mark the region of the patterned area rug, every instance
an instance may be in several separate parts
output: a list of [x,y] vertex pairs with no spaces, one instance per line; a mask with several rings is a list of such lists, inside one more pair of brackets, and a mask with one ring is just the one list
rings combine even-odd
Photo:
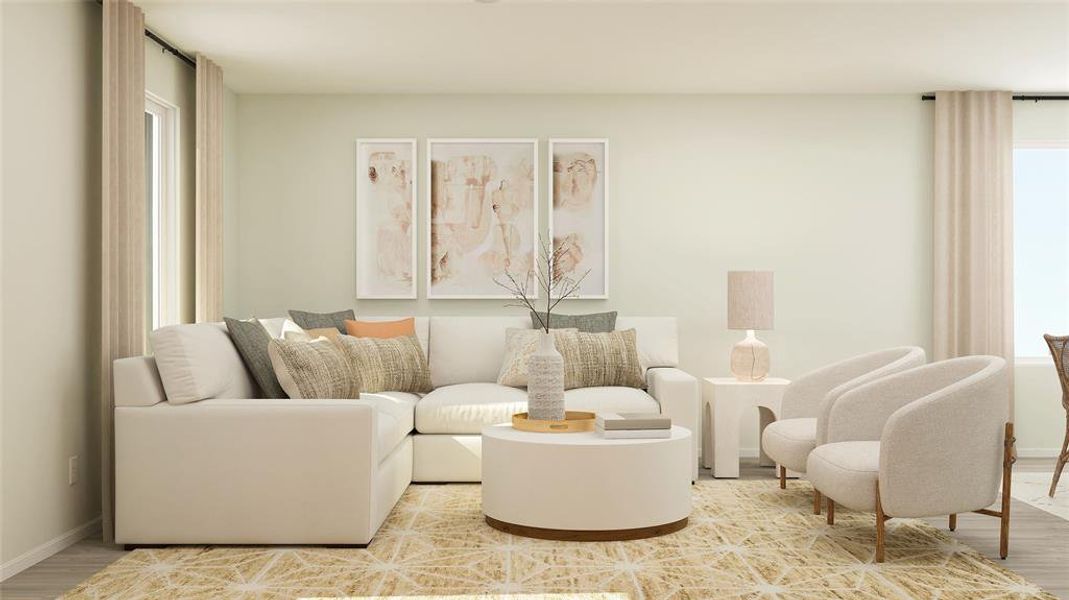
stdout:
[[1069,520],[1069,468],[1060,480],[1053,499],[1048,495],[1054,472],[1014,472],[1012,476],[1012,497],[1063,519]]
[[838,511],[836,526],[828,527],[822,517],[811,514],[811,495],[805,483],[793,481],[785,492],[769,481],[704,481],[694,486],[692,523],[678,534],[633,542],[571,543],[526,539],[487,527],[480,512],[479,485],[411,485],[368,549],[221,547],[184,547],[136,550],[79,585],[66,598],[379,598],[474,595],[485,598],[554,593],[565,599],[581,593],[610,593],[607,598],[662,599],[731,598],[937,598],[941,599],[1055,598],[1041,589],[920,520],[893,520],[888,523],[887,563],[872,564],[875,529],[872,515]]

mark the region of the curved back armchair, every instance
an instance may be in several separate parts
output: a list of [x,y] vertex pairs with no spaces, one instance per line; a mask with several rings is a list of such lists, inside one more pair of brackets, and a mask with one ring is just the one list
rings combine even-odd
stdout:
[[791,382],[784,392],[781,407],[781,419],[819,417],[828,397],[834,398],[853,388],[886,375],[924,364],[927,357],[923,348],[912,346],[902,346],[871,352],[846,359],[807,373]]
[[1059,479],[1062,471],[1069,460],[1069,336],[1059,336],[1043,335],[1050,349],[1062,389],[1062,405],[1066,412],[1066,429],[1062,447],[1057,460],[1049,493],[1049,497],[1054,497]]
[[[840,395],[863,384],[897,372],[924,364],[926,359],[925,351],[921,347],[905,346],[876,351],[847,359],[808,373],[793,381],[784,392],[779,419],[765,428],[762,437],[762,448],[779,465],[780,487],[785,489],[787,469],[804,472],[808,453],[824,440],[824,420],[830,407]],[[819,496],[814,503],[814,510],[819,513]]]
[[[1009,512],[1009,468],[1012,463],[1012,424],[1008,423],[1009,383],[1005,359],[992,356],[969,356],[925,365],[865,384],[842,395],[830,409],[827,421],[827,443],[812,452],[807,465],[810,481],[829,499],[829,513],[834,501],[857,510],[877,513],[877,560],[883,560],[883,521],[893,517],[925,517],[944,514],[950,515],[953,529],[956,513],[974,511],[1002,518],[1002,555],[1006,552]],[[999,492],[999,479],[1003,480],[1002,512],[987,511]]]

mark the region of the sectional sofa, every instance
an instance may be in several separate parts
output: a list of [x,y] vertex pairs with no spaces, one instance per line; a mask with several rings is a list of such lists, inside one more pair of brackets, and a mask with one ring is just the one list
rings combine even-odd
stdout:
[[[495,384],[504,354],[506,328],[531,328],[528,317],[417,317],[416,333],[428,358],[434,390],[424,395],[390,392],[363,395],[357,400],[273,400],[256,398],[256,387],[221,323],[173,326],[179,343],[158,364],[153,356],[119,359],[114,364],[116,487],[116,541],[125,544],[367,544],[410,482],[479,482],[482,426],[509,421],[512,414],[526,410],[526,391]],[[646,371],[647,389],[607,387],[567,390],[565,398],[567,409],[600,412],[661,412],[698,435],[699,387],[697,379],[678,369],[677,320],[664,317],[618,317],[617,329],[636,329],[640,362]],[[265,326],[274,337],[282,336],[285,319],[263,319]],[[159,370],[167,371],[170,390],[182,388],[180,405],[167,395]],[[697,441],[692,452],[692,477],[697,478]]]

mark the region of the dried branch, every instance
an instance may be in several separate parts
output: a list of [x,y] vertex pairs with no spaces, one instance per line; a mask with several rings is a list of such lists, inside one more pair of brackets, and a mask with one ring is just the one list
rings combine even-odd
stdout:
[[[494,278],[495,283],[509,292],[518,301],[505,305],[511,307],[524,307],[534,314],[540,329],[550,332],[552,311],[563,300],[576,295],[582,283],[590,272],[588,269],[582,276],[575,278],[560,273],[556,268],[558,263],[571,250],[570,243],[564,242],[555,246],[541,237],[539,245],[537,268],[530,269],[521,281],[507,269],[503,274],[505,281]],[[534,284],[538,285],[538,289],[545,292],[546,304],[544,313],[540,314],[530,296],[531,288]]]

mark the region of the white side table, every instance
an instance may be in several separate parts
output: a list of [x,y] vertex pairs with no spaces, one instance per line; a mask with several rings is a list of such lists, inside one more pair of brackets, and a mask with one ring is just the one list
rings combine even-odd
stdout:
[[[740,381],[732,377],[704,378],[702,398],[702,462],[704,467],[713,469],[713,476],[719,478],[737,478],[739,474],[739,418],[750,406],[758,408],[760,416],[759,438],[765,427],[779,417],[783,392],[791,381],[781,378],[770,378],[757,382]],[[772,462],[761,448],[760,461],[761,466],[773,466]]]

